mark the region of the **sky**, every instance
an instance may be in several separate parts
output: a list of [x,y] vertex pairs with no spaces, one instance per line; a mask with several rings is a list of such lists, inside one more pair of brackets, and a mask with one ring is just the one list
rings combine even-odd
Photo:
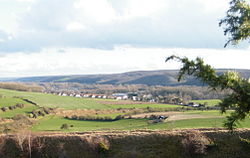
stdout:
[[181,65],[175,62],[171,62],[165,63],[165,59],[171,55],[187,56],[192,59],[198,56],[203,58],[205,62],[211,65],[215,68],[237,68],[250,69],[250,48],[249,43],[243,42],[237,46],[223,47],[227,40],[223,33],[223,28],[219,27],[218,22],[224,17],[229,6],[229,0],[128,0],[0,0],[0,77],[14,77],[54,75],[85,74],[96,74],[119,73],[131,71],[148,70],[178,69]]

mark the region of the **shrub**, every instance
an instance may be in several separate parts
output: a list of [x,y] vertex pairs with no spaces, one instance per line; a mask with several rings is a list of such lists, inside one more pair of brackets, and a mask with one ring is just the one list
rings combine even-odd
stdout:
[[[113,119],[109,116],[102,117],[100,116],[92,116],[88,115],[84,116],[79,116],[73,115],[72,117],[71,115],[71,119],[69,116],[67,116],[64,118],[75,120],[90,121],[113,121],[118,120],[117,118]],[[119,119],[124,118],[123,116],[120,116],[118,117]]]
[[63,126],[59,127],[62,129],[69,129],[69,125],[65,123],[61,125]]
[[212,144],[212,141],[207,137],[199,132],[195,131],[190,131],[189,133],[184,136],[186,137],[182,140],[182,144],[186,153],[190,155],[194,155],[205,154],[206,152],[207,147],[211,144]]
[[3,133],[8,134],[10,131],[11,133],[11,129],[7,127],[6,126],[3,130]]
[[45,114],[50,114],[51,112],[50,108],[44,107],[43,106],[43,110]]
[[44,111],[40,110],[38,112],[39,117],[40,116],[45,116],[45,115]]
[[149,119],[154,120],[152,119],[157,119],[159,117],[156,115],[150,115]]
[[77,120],[78,118],[78,116],[74,115],[70,118],[73,120]]
[[98,152],[103,153],[107,152],[109,149],[109,145],[103,142],[99,142],[98,145]]
[[106,117],[102,118],[102,121],[114,121],[114,119],[113,119],[109,116],[104,116]]
[[35,113],[33,113],[33,118],[37,118],[39,116]]
[[24,104],[19,103],[15,105],[15,106],[19,108],[23,108],[24,106]]
[[239,137],[241,144],[241,145],[249,150],[250,148],[250,140],[248,139],[243,138]]
[[26,118],[28,117],[22,114],[18,114],[16,115],[11,119],[16,120],[28,119]]
[[116,116],[114,120],[117,120],[124,119],[124,116],[123,115],[119,115],[117,116]]
[[17,108],[14,106],[9,106],[9,110],[13,110]]
[[31,112],[28,116],[30,118],[34,118],[34,116]]
[[54,108],[48,108],[45,107],[35,110],[32,111],[32,114],[38,116],[45,116],[47,114],[51,113],[53,109]]
[[1,109],[3,112],[7,111],[8,108],[6,107],[2,107]]

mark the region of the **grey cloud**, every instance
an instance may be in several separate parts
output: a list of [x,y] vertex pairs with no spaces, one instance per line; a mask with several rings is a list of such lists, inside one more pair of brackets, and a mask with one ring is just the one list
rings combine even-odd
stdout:
[[[70,21],[77,19],[73,7],[73,0],[38,0],[27,14],[21,17],[20,26],[24,31],[20,33],[11,40],[0,43],[0,51],[4,52],[27,51],[37,51],[43,48],[52,47],[82,47],[106,49],[111,49],[117,45],[129,45],[137,47],[158,47],[169,48],[173,47],[194,48],[222,48],[227,38],[223,36],[223,30],[219,28],[218,23],[219,19],[223,17],[225,10],[217,13],[206,13],[202,7],[202,5],[196,1],[176,0],[178,1],[165,0],[169,7],[165,10],[161,10],[156,16],[148,17],[138,17],[127,20],[119,21],[114,20],[106,24],[93,23],[94,19],[90,22],[87,15],[82,15],[82,19],[79,20],[84,23],[85,19],[88,26],[86,29],[73,32],[68,31],[64,28]],[[109,1],[118,14],[122,14],[126,8],[126,4],[121,0],[114,0]],[[246,47],[243,43],[242,47]]]

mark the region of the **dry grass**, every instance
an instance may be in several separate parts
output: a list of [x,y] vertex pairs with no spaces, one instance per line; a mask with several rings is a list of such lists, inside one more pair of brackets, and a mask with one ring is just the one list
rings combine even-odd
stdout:
[[81,109],[78,109],[74,110],[57,110],[55,114],[59,116],[61,116],[66,117],[66,116],[70,117],[74,115],[78,116],[93,115],[105,114],[122,113],[126,113],[131,111],[131,109],[124,109],[120,110],[116,109],[109,109],[97,110]]
[[123,131],[93,132],[71,133],[34,133],[36,134],[25,133],[9,135],[0,135],[0,157],[9,158],[20,157],[24,158],[33,157],[37,158],[52,157],[50,158],[59,157],[67,157],[78,158],[82,157],[95,158],[105,157],[110,158],[114,158],[118,157],[123,158],[131,157],[142,158],[157,158],[168,157],[179,158],[186,157],[184,158],[202,157],[206,158],[219,157],[223,158],[225,157],[229,158],[238,157],[249,157],[250,152],[238,137],[240,135],[245,138],[250,138],[250,129],[238,129],[234,135],[230,134],[227,130],[221,129],[200,129],[198,130],[193,130],[151,131],[147,130]]
[[168,118],[167,121],[173,121],[180,120],[191,119],[206,118],[222,118],[222,116],[216,116],[218,117],[212,116],[208,116],[196,114],[191,114],[187,115],[181,114],[176,114],[178,115],[173,115]]
[[[121,131],[113,130],[115,131],[110,130],[106,131],[101,131],[73,132],[63,133],[65,132],[36,132],[31,134],[37,137],[45,137],[43,136],[50,137],[67,137],[71,136],[88,137],[107,137],[105,136],[114,137],[133,136],[142,136],[154,134],[159,135],[182,135],[190,132],[190,129],[186,129],[166,130],[154,130],[141,129],[137,130],[125,131]],[[199,128],[197,129],[192,129],[192,131],[197,131],[204,134],[211,133],[229,133],[229,131],[224,128]],[[235,130],[235,133],[239,133],[250,132],[250,128],[240,128]],[[0,134],[0,138],[2,136],[7,136],[4,134]],[[15,136],[15,134],[9,134],[9,136]]]
[[162,116],[166,116],[169,117],[165,120],[167,121],[171,121],[182,120],[189,119],[206,118],[222,118],[222,116],[212,116],[208,115],[194,114],[185,114],[182,112],[154,112],[150,113],[145,113],[133,115],[130,117],[135,118],[145,118],[145,117],[147,118],[151,116],[152,115]]
[[0,119],[0,125],[3,124],[10,123],[14,122],[13,119]]
[[150,112],[152,113],[147,113],[137,114],[130,116],[133,118],[143,118],[148,117],[152,115],[156,115],[169,116],[181,114],[184,112]]

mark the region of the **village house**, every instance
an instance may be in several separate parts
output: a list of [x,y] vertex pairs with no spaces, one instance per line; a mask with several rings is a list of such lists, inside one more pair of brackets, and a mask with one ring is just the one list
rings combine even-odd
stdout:
[[84,94],[83,97],[86,98],[90,97],[90,95],[88,94]]
[[81,98],[81,95],[79,94],[75,94],[74,97],[79,98]]
[[199,103],[189,102],[187,106],[194,107],[199,107],[201,105],[197,104]]
[[105,95],[102,96],[103,99],[107,99],[107,96]]
[[124,100],[128,99],[128,95],[124,93],[116,93],[111,95],[117,100]]

